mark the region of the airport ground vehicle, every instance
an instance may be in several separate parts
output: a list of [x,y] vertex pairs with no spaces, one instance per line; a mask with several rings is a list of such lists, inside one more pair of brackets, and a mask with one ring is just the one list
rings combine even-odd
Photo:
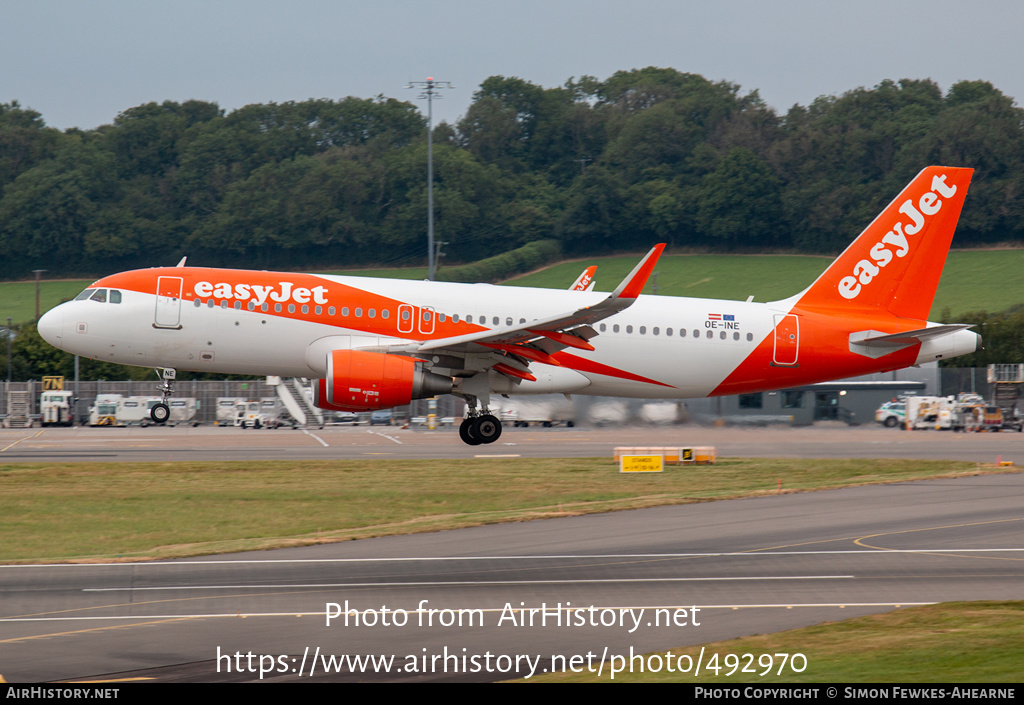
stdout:
[[875,421],[885,426],[891,428],[904,425],[906,418],[906,401],[896,400],[884,403],[875,413]]
[[42,426],[54,425],[69,426],[73,425],[73,408],[74,400],[72,391],[44,391],[40,397],[40,418]]
[[494,443],[501,434],[501,422],[490,410],[491,395],[554,393],[663,399],[677,399],[759,392],[896,369],[973,352],[980,341],[969,325],[932,323],[926,320],[972,175],[971,169],[934,166],[923,169],[820,277],[801,293],[779,301],[712,300],[640,295],[665,246],[657,244],[610,294],[581,290],[553,290],[194,267],[178,266],[124,272],[99,279],[74,299],[44,314],[37,326],[49,343],[76,354],[133,365],[142,357],[165,370],[164,398],[171,398],[175,369],[314,378],[314,402],[319,408],[337,411],[377,411],[443,393],[465,398],[470,410],[459,431],[466,444]]
[[[134,425],[147,426],[156,422],[152,419],[152,409],[164,400],[159,396],[124,396],[120,394],[99,394],[89,410],[89,426],[117,426]],[[196,423],[197,400],[190,397],[175,397],[167,400],[168,412],[168,421],[173,424],[186,423]]]

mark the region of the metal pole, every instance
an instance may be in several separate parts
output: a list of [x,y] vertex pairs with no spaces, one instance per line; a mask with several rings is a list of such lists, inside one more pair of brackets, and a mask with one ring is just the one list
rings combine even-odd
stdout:
[[432,99],[431,94],[428,90],[428,280],[433,281],[435,274],[434,229],[433,184],[432,129]]
[[407,88],[421,87],[423,91],[419,97],[421,99],[426,98],[428,103],[428,187],[427,191],[428,199],[428,280],[434,281],[435,271],[434,228],[433,187],[432,127],[432,101],[436,95],[440,99],[438,88],[454,88],[449,81],[437,81],[430,76],[425,81],[408,83]]
[[8,386],[12,379],[12,318],[8,316],[7,321],[7,378]]
[[38,321],[40,317],[40,278],[41,274],[47,271],[46,269],[37,269],[32,271],[35,275],[36,293],[35,306],[35,320]]

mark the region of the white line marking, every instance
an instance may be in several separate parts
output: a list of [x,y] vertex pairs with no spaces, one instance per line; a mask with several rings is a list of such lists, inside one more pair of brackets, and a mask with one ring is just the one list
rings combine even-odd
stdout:
[[615,554],[518,555],[502,556],[455,556],[292,559],[181,561],[149,561],[109,563],[0,564],[0,569],[91,568],[117,567],[137,569],[148,567],[170,567],[196,565],[294,564],[393,562],[538,560],[593,559],[650,559],[673,558],[795,556],[829,555],[874,556],[938,553],[979,553],[1024,552],[1024,548],[920,548],[916,549],[799,551],[770,551],[703,553]]
[[383,433],[378,432],[371,430],[367,430],[368,433],[380,436],[401,445],[403,443],[399,439],[392,436],[387,435]]
[[654,578],[627,578],[538,580],[476,581],[435,581],[319,583],[287,583],[236,585],[155,586],[143,587],[83,588],[82,592],[122,592],[175,590],[219,590],[315,588],[319,589],[352,588],[472,586],[543,585],[576,585],[622,583],[665,583],[768,580],[774,581],[789,580],[815,580],[854,579],[854,575],[826,575],[822,576],[784,576],[718,577]]
[[[188,619],[256,617],[290,617],[303,616],[324,617],[325,611],[301,612],[257,613],[238,612],[153,615],[82,616],[0,618],[0,623],[17,622],[75,622],[121,620]],[[701,610],[720,609],[812,608],[905,607],[933,605],[938,602],[895,602],[857,603],[852,602],[830,603],[774,604],[739,604],[699,605]],[[621,610],[638,609],[642,606],[594,606],[594,610]],[[688,608],[695,605],[688,603],[684,605],[643,606],[643,609],[669,609]],[[502,608],[482,608],[481,612],[500,613],[506,609]],[[14,641],[33,638],[32,636],[7,638],[3,641]],[[418,614],[421,610],[409,609],[408,614]],[[376,611],[369,609],[359,611],[363,613]],[[566,606],[563,611],[576,608]]]
[[329,444],[321,438],[315,434],[305,429],[302,429],[302,432],[318,441],[321,445],[325,447],[329,447]]

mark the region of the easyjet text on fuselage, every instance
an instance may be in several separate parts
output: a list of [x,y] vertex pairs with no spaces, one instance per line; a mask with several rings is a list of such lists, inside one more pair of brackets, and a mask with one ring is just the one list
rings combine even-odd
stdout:
[[308,288],[295,286],[293,282],[279,282],[275,285],[233,284],[227,282],[213,283],[205,281],[199,281],[194,285],[193,290],[196,296],[201,298],[210,297],[220,299],[245,301],[253,299],[256,305],[261,305],[269,300],[281,303],[289,301],[300,304],[328,304],[326,296],[327,288],[323,286]]

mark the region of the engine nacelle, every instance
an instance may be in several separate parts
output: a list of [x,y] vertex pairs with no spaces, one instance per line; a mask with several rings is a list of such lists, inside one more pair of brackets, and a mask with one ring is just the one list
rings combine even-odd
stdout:
[[318,380],[314,388],[313,402],[318,408],[339,411],[370,411],[408,404],[411,400],[452,392],[452,379],[422,370],[422,364],[415,359],[383,353],[347,350],[334,350],[327,355],[327,378]]

